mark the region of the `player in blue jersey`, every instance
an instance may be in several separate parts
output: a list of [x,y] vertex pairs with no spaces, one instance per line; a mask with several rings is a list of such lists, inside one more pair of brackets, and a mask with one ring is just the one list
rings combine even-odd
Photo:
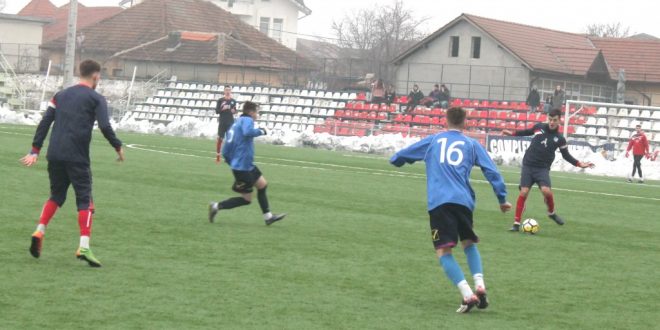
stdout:
[[[463,298],[457,313],[467,313],[474,307],[482,309],[488,306],[486,291],[480,254],[476,245],[479,239],[473,230],[473,212],[475,204],[475,195],[469,180],[473,166],[479,166],[493,188],[502,212],[510,210],[512,205],[506,201],[506,188],[504,182],[495,165],[483,147],[475,140],[465,136],[462,132],[465,124],[466,111],[461,108],[452,108],[447,111],[448,131],[430,136],[398,152],[389,161],[398,167],[421,160],[426,162],[428,206],[432,239],[439,261],[447,276],[458,288]],[[464,274],[452,254],[452,250],[457,244],[460,238],[475,284],[476,295],[465,279]]]
[[100,77],[101,67],[99,63],[91,60],[81,61],[79,69],[81,77],[79,84],[62,90],[54,96],[37,128],[31,150],[21,161],[25,166],[32,166],[36,163],[44,141],[52,124],[52,129],[47,155],[51,194],[49,200],[44,204],[37,229],[32,236],[29,251],[33,257],[40,258],[46,228],[58,209],[65,203],[68,187],[72,185],[75,191],[80,231],[80,245],[76,253],[77,258],[88,262],[91,267],[101,267],[101,263],[96,259],[89,246],[92,226],[93,208],[91,199],[92,183],[89,150],[94,123],[97,122],[100,130],[116,151],[120,162],[124,160],[122,142],[116,137],[109,121],[106,99],[95,91]]
[[235,180],[231,190],[239,193],[242,197],[235,197],[217,203],[213,202],[209,205],[209,221],[213,223],[219,210],[226,210],[250,204],[252,200],[253,187],[257,187],[257,197],[267,226],[284,218],[286,214],[271,214],[266,193],[267,182],[258,168],[254,164],[254,138],[268,133],[262,128],[255,128],[254,120],[258,118],[257,104],[247,101],[243,106],[243,113],[225,134],[222,155],[226,163],[231,167]]

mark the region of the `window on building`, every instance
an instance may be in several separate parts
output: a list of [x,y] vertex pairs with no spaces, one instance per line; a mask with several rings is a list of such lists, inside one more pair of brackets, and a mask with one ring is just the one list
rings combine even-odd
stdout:
[[263,33],[267,35],[269,35],[269,31],[270,27],[269,28],[270,22],[270,18],[268,17],[261,17],[260,19],[260,23],[259,30]]
[[481,37],[472,37],[472,48],[471,50],[472,58],[477,59],[481,58],[480,57],[480,51],[481,41]]
[[283,25],[283,19],[278,18],[274,18],[276,19],[273,19],[273,25],[272,38],[279,42],[281,42],[282,37]]
[[459,37],[457,36],[451,36],[450,43],[450,56],[453,57],[458,57],[459,55]]

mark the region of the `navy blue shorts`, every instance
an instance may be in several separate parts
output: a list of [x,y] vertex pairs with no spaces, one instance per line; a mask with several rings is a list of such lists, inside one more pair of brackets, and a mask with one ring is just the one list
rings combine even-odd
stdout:
[[92,180],[90,166],[82,163],[55,161],[48,161],[48,170],[50,182],[51,194],[50,199],[61,207],[64,203],[66,199],[69,186],[72,185],[74,189],[76,197],[76,202],[78,210],[82,210],[89,209],[92,191]]
[[473,230],[473,214],[471,210],[463,205],[448,203],[437,207],[429,212],[431,232],[433,244],[436,249],[456,246],[459,240],[461,241],[469,239],[476,243],[480,240]]
[[523,165],[521,172],[520,188],[524,187],[529,188],[536,184],[540,187],[546,186],[547,187],[551,187],[551,181],[549,173],[551,169],[547,168],[526,166]]
[[257,181],[262,175],[258,167],[255,166],[251,171],[244,171],[232,170],[235,180],[234,184],[232,186],[232,190],[238,193],[244,194],[245,193],[252,193],[254,185]]

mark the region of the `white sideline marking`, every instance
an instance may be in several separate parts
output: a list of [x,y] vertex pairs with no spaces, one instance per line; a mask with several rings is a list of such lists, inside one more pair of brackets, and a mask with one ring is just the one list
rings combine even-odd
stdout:
[[[422,180],[426,178],[424,174],[410,173],[396,171],[380,170],[351,166],[304,161],[283,159],[282,158],[260,157],[256,157],[259,158],[277,160],[315,165],[327,166],[350,169],[345,171],[337,169],[324,168],[286,164],[282,164],[265,162],[256,162],[262,164],[285,167],[291,167],[323,171],[331,171],[355,174],[366,174],[396,177],[414,178]],[[553,187],[552,189],[556,191],[564,191],[585,194],[606,196],[645,200],[660,201],[660,198],[636,196],[617,194],[585,191],[570,189]],[[150,149],[151,148],[162,148],[157,146],[148,146],[136,144],[128,144],[127,148],[171,155],[206,159],[213,158],[209,156],[203,156],[174,152]],[[214,152],[179,148],[161,147],[171,149],[180,150],[197,151],[206,153],[215,154]],[[473,179],[470,182],[484,183],[488,184],[487,180]],[[517,184],[508,184],[506,186],[517,187]]]

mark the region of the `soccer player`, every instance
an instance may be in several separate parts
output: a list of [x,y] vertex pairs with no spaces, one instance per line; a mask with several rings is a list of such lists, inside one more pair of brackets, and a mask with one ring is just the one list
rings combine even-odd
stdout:
[[237,101],[232,98],[231,93],[232,92],[231,87],[227,86],[224,89],[224,96],[217,101],[216,109],[216,113],[219,114],[218,131],[218,135],[216,145],[216,163],[221,162],[221,151],[224,137],[226,133],[232,126],[234,122],[234,115],[236,112]]
[[641,128],[641,125],[636,125],[636,132],[630,139],[626,152],[625,156],[627,159],[632,148],[634,161],[633,166],[632,175],[628,177],[628,182],[632,182],[637,170],[639,174],[639,182],[642,183],[644,182],[641,166],[641,161],[645,154],[647,158],[650,158],[649,148],[649,144],[647,139],[644,133]]
[[271,214],[266,193],[267,182],[258,168],[254,164],[254,138],[268,133],[262,128],[255,128],[254,120],[258,118],[257,104],[248,101],[243,104],[243,113],[227,132],[225,136],[226,142],[222,150],[222,155],[226,163],[231,167],[235,180],[231,189],[242,196],[228,199],[218,203],[212,202],[209,206],[209,221],[213,223],[219,210],[226,210],[250,204],[252,200],[253,187],[257,187],[257,197],[266,225],[270,225],[284,218],[287,214]]
[[535,183],[539,186],[544,198],[547,208],[549,218],[550,218],[559,225],[563,225],[565,222],[560,216],[555,213],[554,195],[551,189],[550,168],[555,158],[555,151],[559,148],[563,158],[568,162],[577,167],[586,168],[593,168],[594,164],[590,162],[581,162],[577,160],[569,153],[567,143],[565,138],[559,131],[559,126],[561,110],[552,110],[548,115],[548,123],[538,123],[529,129],[514,131],[504,130],[502,135],[523,136],[533,136],[530,144],[524,155],[519,188],[520,192],[517,200],[514,221],[514,223],[510,231],[519,231],[520,225],[526,202],[530,189]]
[[[495,165],[483,147],[476,141],[465,136],[462,132],[465,125],[466,111],[457,107],[447,110],[448,131],[430,136],[398,152],[389,161],[398,167],[421,160],[426,161],[428,206],[432,239],[439,261],[447,276],[458,288],[463,298],[457,313],[467,313],[474,307],[482,309],[489,305],[484,281],[481,257],[476,244],[479,240],[473,229],[473,212],[475,204],[475,196],[469,181],[471,170],[475,165],[480,167],[484,175],[492,186],[496,195],[502,212],[510,210],[512,206],[506,200],[506,188],[504,182]],[[475,283],[476,296],[465,279],[464,273],[452,255],[452,250],[457,244],[459,238]]]
[[80,83],[59,92],[54,96],[37,128],[30,152],[20,160],[27,167],[37,164],[38,156],[52,123],[53,127],[47,152],[48,168],[51,196],[43,207],[37,228],[32,236],[29,251],[33,257],[40,258],[46,228],[59,207],[65,203],[68,187],[72,184],[76,195],[80,233],[80,244],[76,254],[77,258],[85,261],[92,267],[101,267],[101,263],[94,255],[89,246],[92,226],[91,193],[92,189],[89,150],[94,122],[97,121],[99,128],[105,137],[115,149],[119,157],[118,161],[124,161],[122,142],[116,137],[109,121],[106,99],[94,90],[100,79],[101,66],[96,61],[86,60],[79,65]]

